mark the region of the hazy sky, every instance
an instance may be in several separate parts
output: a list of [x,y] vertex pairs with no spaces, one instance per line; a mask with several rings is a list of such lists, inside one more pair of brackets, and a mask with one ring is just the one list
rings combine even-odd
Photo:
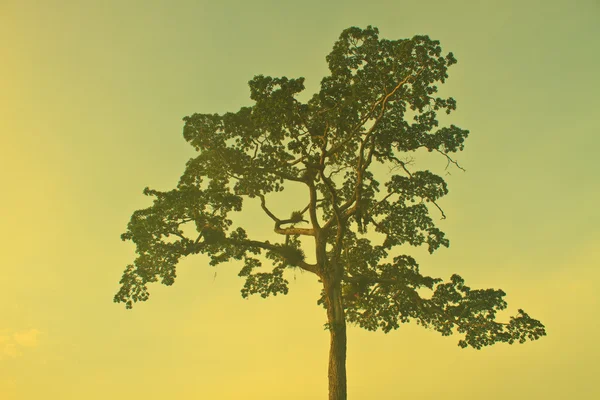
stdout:
[[[182,138],[182,117],[197,112],[226,112],[250,104],[247,81],[257,74],[306,78],[307,95],[315,91],[326,70],[325,57],[342,30],[350,26],[378,26],[382,38],[397,39],[426,33],[458,57],[442,93],[458,100],[458,110],[449,121],[471,131],[465,151],[456,157],[468,172],[451,170],[449,195],[440,202],[449,219],[439,222],[452,244],[430,257],[425,250],[413,251],[425,274],[446,278],[458,271],[472,288],[503,288],[511,315],[520,307],[546,324],[548,337],[523,345],[498,345],[479,351],[457,347],[458,336],[445,337],[410,323],[387,335],[350,328],[348,332],[348,388],[350,400],[389,399],[600,399],[599,372],[600,191],[599,136],[600,4],[597,0],[545,1],[254,1],[0,0],[0,344],[0,398],[6,400],[69,399],[262,399],[326,399],[329,335],[323,328],[326,312],[316,304],[320,286],[310,274],[290,275],[290,294],[286,297],[241,299],[237,264],[211,268],[201,255],[183,261],[174,287],[151,286],[151,299],[129,310],[112,302],[123,268],[134,259],[134,246],[119,239],[133,210],[150,205],[142,190],[145,186],[167,190],[174,186],[193,150]],[[273,230],[266,216],[251,227],[258,235]]]

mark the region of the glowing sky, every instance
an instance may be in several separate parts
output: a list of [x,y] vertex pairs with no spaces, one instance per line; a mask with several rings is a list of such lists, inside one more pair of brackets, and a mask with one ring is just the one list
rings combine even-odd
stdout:
[[[325,58],[341,31],[350,26],[378,26],[382,38],[397,39],[426,33],[459,59],[441,93],[457,98],[458,110],[449,121],[471,131],[465,151],[456,157],[467,172],[453,169],[447,179],[451,193],[440,202],[449,219],[437,223],[452,243],[430,257],[424,249],[412,250],[425,274],[447,278],[457,271],[472,288],[503,288],[511,315],[520,307],[546,324],[548,336],[537,342],[510,346],[501,344],[479,351],[457,347],[458,335],[447,338],[410,323],[387,335],[350,328],[348,334],[348,387],[350,400],[385,399],[598,399],[599,358],[600,201],[599,124],[600,6],[597,0],[557,1],[194,1],[134,1],[0,0],[0,400],[95,399],[324,399],[327,392],[328,332],[324,331],[325,311],[316,304],[320,286],[310,274],[290,275],[290,293],[287,297],[241,299],[237,265],[223,265],[214,270],[201,255],[182,262],[174,287],[151,286],[151,299],[129,311],[112,302],[123,268],[134,259],[133,246],[119,239],[133,210],[149,205],[142,188],[171,189],[194,151],[181,137],[182,117],[197,112],[226,112],[250,104],[247,81],[257,74],[306,78],[307,95],[314,92],[326,70]],[[271,232],[272,226],[266,216],[251,228],[259,235]],[[437,171],[444,175],[442,159]]]

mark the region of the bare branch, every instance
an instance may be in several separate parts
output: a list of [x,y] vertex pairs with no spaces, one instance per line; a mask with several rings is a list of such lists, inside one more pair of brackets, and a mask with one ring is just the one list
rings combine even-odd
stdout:
[[261,201],[261,206],[264,212],[275,222],[275,226],[274,231],[279,234],[286,235],[303,235],[314,236],[315,232],[313,228],[298,228],[294,227],[286,228],[281,228],[281,225],[292,223],[297,223],[298,221],[294,219],[288,219],[282,220],[276,217],[266,206],[265,196],[261,194],[258,195]]
[[317,195],[317,191],[315,187],[314,182],[310,181],[306,181],[309,191],[310,198],[308,208],[309,206],[309,214],[311,223],[315,231],[320,231],[321,227],[319,223],[316,211],[317,203],[319,200]]
[[438,209],[442,215],[441,219],[443,220],[446,219],[446,215],[445,214],[441,207],[433,200],[430,200]]
[[372,208],[373,209],[375,209],[379,206],[390,197],[395,194],[396,194],[395,192],[391,192],[389,193],[376,203],[375,204]]
[[458,164],[458,162],[452,159],[447,153],[442,151],[438,149],[434,149],[438,152],[446,157],[448,162],[445,168],[447,170],[450,164],[451,163],[455,165],[460,169],[466,172],[466,170]]
[[264,212],[277,224],[277,223],[281,223],[281,220],[279,219],[266,207],[265,196],[261,194],[258,194],[259,199],[260,197],[261,202],[261,206]]
[[[312,228],[298,228],[294,227],[286,228],[281,228],[277,225],[274,230],[276,233],[284,235],[295,235],[314,236],[315,234],[314,229]],[[282,221],[283,224],[286,221]]]
[[287,163],[288,166],[293,166],[305,160],[308,156],[308,154],[306,154],[301,157],[291,162]]
[[308,210],[310,206],[310,201],[308,205],[307,203],[307,205],[304,209],[300,211],[300,215],[302,215]]

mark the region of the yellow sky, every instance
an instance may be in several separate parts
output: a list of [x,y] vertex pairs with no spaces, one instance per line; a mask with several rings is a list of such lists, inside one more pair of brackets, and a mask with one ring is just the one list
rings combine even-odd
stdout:
[[[214,270],[202,256],[184,260],[174,287],[151,286],[151,299],[129,311],[112,302],[123,268],[134,259],[133,246],[119,240],[132,211],[150,204],[141,192],[145,186],[166,190],[174,186],[192,152],[181,136],[182,118],[195,112],[226,112],[249,104],[247,81],[257,74],[306,78],[307,93],[313,93],[326,70],[325,56],[344,27],[375,25],[383,37],[397,39],[425,33],[441,41],[444,51],[453,51],[458,60],[442,93],[457,98],[459,108],[450,121],[471,131],[465,151],[457,156],[466,173],[454,169],[448,178],[450,193],[441,203],[449,219],[439,222],[452,244],[430,257],[423,249],[413,251],[425,274],[447,278],[456,271],[474,288],[503,288],[512,315],[520,307],[546,324],[549,336],[527,345],[498,345],[479,351],[457,347],[458,336],[444,337],[410,323],[387,335],[349,328],[348,388],[350,400],[377,399],[590,399],[600,398],[598,385],[600,244],[599,124],[600,4],[595,0],[559,1],[328,1],[134,1],[0,0],[0,375],[0,400],[69,399],[326,399],[328,344],[324,310],[315,304],[320,287],[310,274],[290,275],[290,294],[286,297],[241,299],[237,265],[223,265]],[[272,228],[267,218],[250,229],[257,235],[266,235]],[[438,160],[439,173],[446,163]]]

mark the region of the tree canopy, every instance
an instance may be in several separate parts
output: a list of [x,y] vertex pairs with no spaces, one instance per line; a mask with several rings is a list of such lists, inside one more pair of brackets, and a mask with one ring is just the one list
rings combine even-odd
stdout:
[[[176,267],[181,257],[201,253],[209,256],[211,266],[236,260],[242,264],[239,276],[245,278],[241,296],[288,294],[288,283],[283,272],[294,267],[316,274],[324,285],[319,302],[328,310],[328,328],[335,324],[345,329],[345,320],[368,330],[390,331],[411,320],[445,334],[462,333],[459,346],[479,348],[495,343],[533,340],[545,335],[545,327],[522,310],[507,322],[496,321],[496,313],[507,307],[502,289],[471,289],[459,275],[452,275],[448,282],[422,274],[414,257],[396,253],[401,245],[426,246],[431,253],[450,242],[435,225],[429,211],[445,215],[437,201],[449,192],[444,178],[428,170],[416,170],[405,156],[422,148],[434,152],[459,168],[452,154],[463,150],[469,131],[453,125],[440,127],[436,113],[456,110],[456,100],[437,96],[438,85],[448,79],[448,68],[457,62],[452,53],[443,54],[439,42],[423,35],[401,40],[380,39],[375,27],[345,29],[326,59],[331,73],[321,80],[320,89],[305,104],[296,98],[304,90],[304,78],[255,76],[249,83],[252,106],[222,114],[194,114],[185,118],[184,137],[199,154],[189,160],[176,188],[165,192],[146,188],[143,193],[154,198],[153,206],[134,212],[122,239],[134,241],[138,258],[126,268],[115,300],[131,308],[135,302],[148,300],[148,284],[159,281],[170,286],[176,278]],[[235,225],[230,213],[241,210],[248,201],[260,202],[266,221],[270,220],[281,240],[273,242],[252,239],[243,227]],[[291,183],[303,185],[309,199],[303,210],[290,210],[289,217],[276,216],[269,207],[268,195],[285,190]],[[299,237],[314,237],[314,263],[309,263]],[[185,236],[184,225],[195,225],[195,236]],[[377,166],[388,167],[392,174],[377,174]],[[432,295],[424,298],[418,293],[421,288],[431,289]],[[263,266],[266,257],[273,269]]]

